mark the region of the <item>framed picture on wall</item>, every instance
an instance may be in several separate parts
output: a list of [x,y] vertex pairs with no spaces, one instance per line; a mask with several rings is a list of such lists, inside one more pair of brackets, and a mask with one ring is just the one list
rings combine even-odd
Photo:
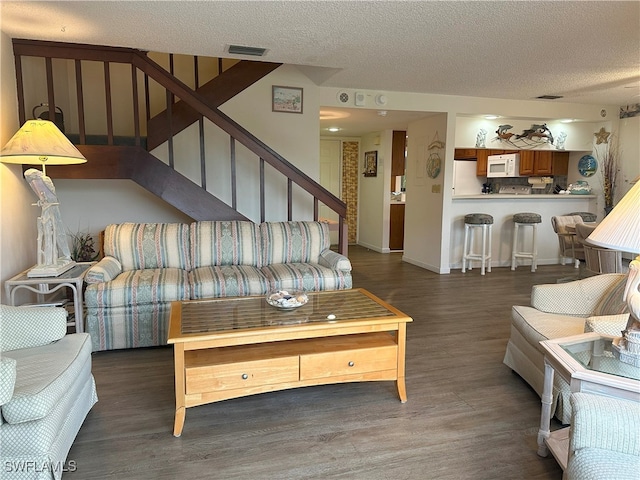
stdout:
[[377,177],[377,151],[370,151],[364,153],[364,177]]
[[303,114],[303,88],[280,86],[273,85],[272,88],[272,111],[277,112],[296,113]]

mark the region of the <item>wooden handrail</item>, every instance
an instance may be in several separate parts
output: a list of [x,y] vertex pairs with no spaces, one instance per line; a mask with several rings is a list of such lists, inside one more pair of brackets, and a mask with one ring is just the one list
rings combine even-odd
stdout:
[[[80,140],[84,141],[85,133],[80,60],[86,60],[103,62],[106,93],[107,132],[108,144],[113,146],[113,125],[110,84],[110,63],[119,63],[130,64],[132,73],[135,133],[136,145],[140,145],[140,115],[138,109],[137,71],[144,73],[146,114],[149,121],[148,79],[150,78],[166,89],[167,95],[167,109],[166,114],[170,117],[174,97],[180,100],[228,134],[231,138],[232,154],[235,149],[234,142],[238,141],[259,158],[261,173],[264,177],[264,163],[269,165],[287,178],[287,218],[292,219],[292,184],[294,183],[310,194],[314,200],[314,219],[318,219],[318,200],[338,214],[339,220],[339,248],[342,253],[346,253],[347,226],[345,220],[347,209],[346,204],[237,123],[218,109],[219,103],[213,106],[196,91],[188,86],[148,57],[146,51],[120,47],[112,47],[18,39],[13,39],[16,66],[19,110],[21,123],[26,121],[20,56],[44,57],[46,61],[49,108],[49,118],[54,118],[55,110],[51,62],[52,58],[70,59],[75,60]],[[173,162],[171,118],[168,119],[169,129],[168,133],[170,164]],[[264,199],[261,199],[261,216],[264,221]],[[232,158],[233,177],[235,174],[235,159]],[[235,210],[235,184],[234,187],[233,207]]]

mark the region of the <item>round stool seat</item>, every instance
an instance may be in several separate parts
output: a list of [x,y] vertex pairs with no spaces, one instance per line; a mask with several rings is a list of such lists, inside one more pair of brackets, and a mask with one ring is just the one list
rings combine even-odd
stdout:
[[568,215],[573,216],[579,216],[582,218],[584,222],[588,223],[592,223],[597,221],[597,215],[589,212],[573,212],[568,214]]
[[[531,259],[531,271],[535,272],[537,268],[537,225],[542,222],[542,218],[540,214],[529,212],[520,212],[513,215],[514,228],[513,237],[511,263],[511,270],[515,270],[517,266],[517,259]],[[526,251],[518,247],[519,242],[524,245],[525,238],[519,234],[520,228],[524,229],[526,227],[530,227],[532,231],[531,250]]]
[[494,220],[492,216],[488,214],[478,213],[466,214],[464,218],[466,224],[476,225],[493,224]]
[[541,223],[542,219],[540,214],[527,212],[517,213],[513,215],[513,221],[516,223],[521,223],[530,224]]

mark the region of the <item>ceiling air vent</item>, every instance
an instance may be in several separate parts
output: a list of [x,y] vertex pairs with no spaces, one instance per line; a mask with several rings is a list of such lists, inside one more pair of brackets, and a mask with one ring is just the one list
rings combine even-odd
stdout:
[[229,45],[228,50],[228,54],[233,54],[253,56],[262,56],[266,53],[267,49],[258,47],[245,46],[237,45]]
[[535,98],[541,99],[545,99],[552,100],[563,98],[563,96],[555,95],[542,95]]

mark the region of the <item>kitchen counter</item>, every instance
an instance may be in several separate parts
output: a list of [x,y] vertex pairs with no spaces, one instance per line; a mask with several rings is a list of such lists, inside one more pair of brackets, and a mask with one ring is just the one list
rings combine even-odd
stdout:
[[477,194],[473,195],[456,195],[452,196],[452,200],[463,199],[496,200],[496,199],[523,200],[549,199],[560,200],[592,199],[596,199],[596,195],[586,195],[564,194],[524,194],[520,195],[516,194]]
[[[484,213],[492,215],[494,219],[492,230],[492,267],[505,267],[510,265],[513,233],[513,214],[523,212],[533,212],[541,215],[542,221],[537,227],[538,265],[558,264],[560,260],[558,238],[551,225],[551,217],[580,211],[598,213],[601,217],[603,212],[596,195],[557,194],[477,194],[453,196],[451,204],[450,268],[461,268],[462,248],[464,237],[464,215],[471,213]],[[527,230],[526,239],[530,243],[531,234]],[[567,265],[568,276],[573,270],[571,266]]]

